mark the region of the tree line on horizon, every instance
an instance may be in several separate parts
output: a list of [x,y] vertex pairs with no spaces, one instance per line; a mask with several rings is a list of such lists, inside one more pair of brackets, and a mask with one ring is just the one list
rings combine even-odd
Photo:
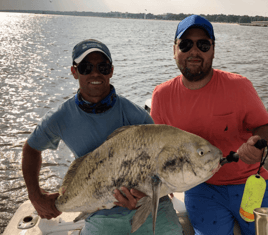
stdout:
[[[0,11],[5,12],[15,12],[24,13],[45,14],[64,15],[87,16],[103,17],[116,18],[123,18],[144,19],[148,19],[169,20],[180,21],[192,14],[186,14],[182,13],[178,14],[170,13],[156,15],[149,13],[132,13],[124,12],[126,13],[118,12],[107,12],[109,13],[101,12],[89,12],[81,11],[83,12],[73,11],[51,11],[31,10],[0,10]],[[268,21],[268,17],[260,16],[236,15],[214,14],[211,15],[199,14],[211,22],[235,23],[250,23],[253,21]]]

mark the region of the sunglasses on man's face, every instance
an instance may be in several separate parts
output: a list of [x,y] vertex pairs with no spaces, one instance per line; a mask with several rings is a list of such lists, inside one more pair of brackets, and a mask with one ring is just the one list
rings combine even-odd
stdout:
[[[179,43],[179,47],[181,51],[185,53],[187,52],[193,47],[194,43],[192,40],[189,39],[185,39],[183,40]],[[206,52],[210,50],[211,44],[209,40],[201,39],[196,42],[197,48],[203,52]]]
[[[80,74],[85,75],[87,75],[91,73],[93,69],[94,65],[88,62],[86,63],[81,63],[77,65],[77,68]],[[100,63],[96,65],[99,72],[104,75],[107,75],[111,73],[112,66],[109,62],[109,64],[103,62],[101,63]]]

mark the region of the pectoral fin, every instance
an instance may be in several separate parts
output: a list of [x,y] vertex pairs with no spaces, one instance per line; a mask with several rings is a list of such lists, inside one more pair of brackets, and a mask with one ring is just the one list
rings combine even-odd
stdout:
[[152,187],[153,195],[152,199],[148,196],[143,198],[139,200],[136,206],[140,206],[137,210],[135,214],[132,219],[132,228],[131,233],[133,233],[144,223],[151,212],[152,212],[153,224],[153,234],[155,234],[155,227],[159,202],[160,192],[161,185],[162,183],[158,176],[154,175],[152,178]]
[[152,206],[151,198],[148,196],[141,198],[138,202],[136,206],[139,207],[136,212],[132,219],[132,228],[131,233],[134,233],[146,220],[148,216],[151,212],[151,204]]
[[157,175],[154,175],[152,178],[152,187],[153,191],[152,204],[152,209],[153,227],[153,234],[155,234],[155,228],[157,216],[158,206],[159,206],[160,190],[162,182],[161,181]]

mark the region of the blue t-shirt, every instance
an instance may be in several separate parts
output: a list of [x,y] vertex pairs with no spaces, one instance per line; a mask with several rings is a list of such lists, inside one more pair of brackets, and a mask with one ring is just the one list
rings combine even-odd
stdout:
[[153,121],[149,114],[143,109],[125,98],[121,96],[117,95],[116,102],[113,107],[103,113],[98,114],[88,113],[81,110],[75,102],[75,97],[68,100],[58,107],[56,111],[49,111],[42,119],[40,123],[29,137],[27,141],[30,146],[38,151],[42,151],[48,149],[57,149],[57,148],[61,139],[65,143],[74,154],[76,158],[83,156],[92,151],[101,145],[113,131],[120,127],[128,125],[149,124],[153,124]]
[[[34,149],[41,151],[48,149],[57,149],[57,148],[61,139],[65,143],[74,154],[76,158],[83,156],[92,151],[101,145],[113,131],[122,126],[144,124],[154,124],[153,120],[146,111],[125,98],[121,96],[117,95],[115,105],[105,112],[98,114],[88,113],[79,108],[75,101],[75,97],[68,100],[61,105],[54,111],[49,111],[42,119],[40,123],[35,129],[29,137],[27,141],[30,146]],[[116,206],[109,210],[100,210],[90,216],[96,215],[127,214],[132,212],[126,208]]]

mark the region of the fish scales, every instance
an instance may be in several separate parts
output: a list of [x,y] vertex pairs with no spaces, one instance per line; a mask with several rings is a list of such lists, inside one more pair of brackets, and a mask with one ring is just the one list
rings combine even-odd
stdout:
[[[128,188],[135,188],[147,194],[150,202],[151,198],[157,199],[156,208],[158,205],[158,199],[163,196],[173,192],[183,192],[207,180],[213,175],[213,171],[218,167],[222,155],[221,151],[202,138],[174,127],[163,125],[148,124],[148,125],[129,126],[120,128],[113,133],[108,138],[103,144],[92,152],[74,161],[71,165],[63,181],[60,191],[60,195],[56,201],[56,206],[59,211],[72,212],[79,211],[83,213],[79,218],[84,218],[86,214],[89,214],[101,209],[109,209],[113,207],[115,199],[113,196],[114,189],[124,186]],[[135,229],[141,225],[140,223]],[[153,179],[156,183],[152,182]]]
[[[64,194],[68,194],[68,201],[72,197],[76,197],[73,192],[73,188],[80,192],[80,194],[85,194],[86,198],[95,197],[98,199],[105,193],[111,192],[111,194],[116,187],[120,187],[122,184],[126,186],[138,185],[138,181],[143,180],[146,175],[143,170],[144,169],[152,168],[155,163],[150,161],[150,156],[143,150],[147,143],[142,143],[137,139],[133,141],[132,137],[128,136],[129,140],[127,140],[124,134],[123,138],[118,135],[118,137],[114,142],[113,139],[109,140],[103,144],[103,148],[100,148],[88,155],[84,156],[84,160],[77,159],[81,164],[77,167],[75,176],[71,175],[72,181]],[[125,149],[129,150],[137,148],[134,146],[139,146],[136,152],[132,151],[128,153]],[[84,185],[90,182],[89,188],[84,191]],[[66,183],[63,182],[62,188],[66,188]],[[73,212],[73,200],[70,204]],[[111,201],[115,201],[113,197]],[[119,157],[114,158],[115,155]],[[71,165],[75,165],[75,161],[74,163]]]

